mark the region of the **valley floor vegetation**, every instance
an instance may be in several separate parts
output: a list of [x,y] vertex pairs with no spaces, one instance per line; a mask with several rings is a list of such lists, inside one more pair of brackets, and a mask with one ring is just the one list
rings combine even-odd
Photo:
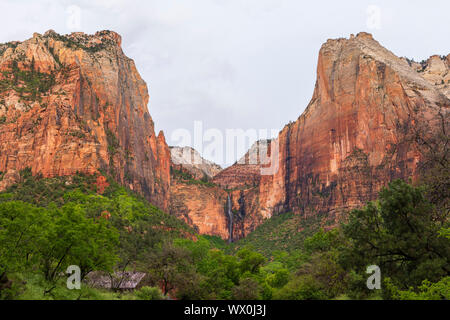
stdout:
[[[217,237],[201,236],[183,222],[151,205],[147,201],[109,179],[109,185],[101,195],[97,193],[96,176],[80,175],[47,179],[31,176],[31,170],[22,170],[20,182],[0,195],[0,299],[130,299],[147,300],[170,299],[406,299],[450,299],[450,232],[447,208],[441,199],[434,200],[430,187],[411,185],[401,180],[395,180],[380,192],[378,200],[350,212],[340,225],[327,231],[317,228],[313,221],[306,225],[303,232],[293,232],[293,227],[301,220],[298,215],[286,213],[268,220],[245,239],[229,245]],[[100,272],[111,277],[125,271],[142,272],[146,275],[136,288],[122,291],[118,285],[109,289],[93,287],[83,280],[80,290],[69,290],[66,286],[66,270],[69,265],[80,266],[82,279],[86,280],[93,271]],[[381,271],[382,283],[380,290],[369,290],[366,285],[368,265],[378,265]]]

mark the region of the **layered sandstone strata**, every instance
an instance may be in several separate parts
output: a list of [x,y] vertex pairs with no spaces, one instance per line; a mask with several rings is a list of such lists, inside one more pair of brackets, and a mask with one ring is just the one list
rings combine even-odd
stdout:
[[336,221],[342,212],[362,205],[367,201],[375,199],[380,189],[393,179],[416,179],[418,174],[417,168],[421,157],[416,142],[410,139],[412,133],[419,131],[425,133],[443,123],[448,125],[449,93],[449,57],[434,56],[421,64],[412,63],[406,59],[399,58],[383,47],[367,33],[361,33],[348,39],[328,40],[320,49],[317,70],[317,81],[311,101],[303,113],[297,120],[286,125],[273,142],[279,152],[271,155],[274,174],[262,174],[254,180],[259,182],[257,186],[242,188],[243,182],[259,171],[254,165],[236,164],[217,175],[214,181],[224,186],[230,186],[240,189],[232,192],[234,212],[239,212],[241,231],[237,223],[235,233],[243,237],[263,220],[277,214],[290,211],[307,216],[325,212],[330,220]]
[[149,97],[146,84],[140,76],[133,61],[125,56],[121,48],[121,38],[116,32],[104,31],[91,35],[76,33],[63,36],[49,30],[43,35],[35,33],[32,38],[23,42],[13,42],[0,45],[0,147],[0,172],[5,173],[0,185],[0,191],[15,181],[20,170],[30,166],[34,175],[39,173],[46,177],[60,175],[70,175],[76,172],[94,173],[103,169],[116,178],[122,184],[146,196],[150,201],[163,208],[167,208],[169,203],[170,169],[170,152],[162,132],[156,137],[153,122],[147,108]]
[[170,187],[171,197],[170,213],[185,221],[201,234],[206,234],[220,237],[223,239],[229,239],[229,234],[228,228],[229,224],[229,220],[227,216],[227,193],[219,187],[197,182],[187,182],[174,179]]

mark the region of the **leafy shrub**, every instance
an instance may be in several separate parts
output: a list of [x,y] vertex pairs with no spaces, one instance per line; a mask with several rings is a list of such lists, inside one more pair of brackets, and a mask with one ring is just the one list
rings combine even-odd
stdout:
[[276,293],[274,298],[278,300],[320,300],[327,299],[327,297],[318,283],[314,280],[312,276],[307,275],[303,276],[297,277],[290,281],[286,286],[281,289]]
[[257,281],[251,278],[245,278],[240,281],[239,286],[235,286],[232,290],[233,296],[234,299],[239,300],[256,300],[259,298],[260,290],[260,286]]
[[164,298],[163,294],[159,288],[155,287],[144,286],[139,290],[135,291],[135,294],[138,300],[163,300]]
[[422,283],[417,289],[411,288],[408,290],[399,290],[392,282],[390,278],[386,278],[384,282],[386,289],[386,298],[390,299],[407,300],[450,300],[450,277],[446,277],[441,280],[435,283],[425,280]]

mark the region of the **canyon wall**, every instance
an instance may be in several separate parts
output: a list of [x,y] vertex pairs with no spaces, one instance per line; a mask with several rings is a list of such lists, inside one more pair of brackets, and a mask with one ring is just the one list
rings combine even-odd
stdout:
[[45,176],[70,175],[76,172],[94,173],[102,170],[116,178],[118,182],[142,194],[150,201],[164,209],[169,207],[170,167],[170,152],[162,132],[156,137],[153,122],[147,108],[149,97],[146,84],[140,76],[133,61],[125,56],[121,48],[121,38],[116,32],[102,31],[92,35],[77,33],[62,36],[50,30],[43,35],[35,33],[31,39],[21,42],[12,42],[0,45],[0,170],[1,174],[0,191],[16,181],[20,170],[30,167],[33,173]]
[[227,216],[227,193],[220,187],[202,183],[198,181],[184,181],[173,178],[170,189],[171,195],[171,199],[169,212],[177,217],[181,219],[194,228],[198,233],[221,237],[223,239],[229,239],[229,234],[228,228],[229,224],[229,220]]
[[[262,175],[260,186],[261,212],[271,214],[289,210],[307,215],[323,211],[337,215],[343,210],[360,206],[369,200],[375,199],[381,187],[396,178],[417,178],[417,165],[420,155],[414,142],[406,137],[419,126],[437,123],[439,114],[448,115],[450,100],[441,87],[430,82],[406,62],[384,48],[367,33],[361,33],[348,39],[329,40],[320,48],[317,70],[317,81],[312,99],[305,111],[296,121],[287,125],[278,136],[279,158],[279,170],[273,175]],[[443,86],[449,87],[448,79],[444,79]]]
[[[417,179],[417,166],[421,156],[416,143],[409,137],[423,125],[432,130],[440,125],[442,118],[448,125],[449,93],[450,82],[449,67],[450,55],[446,57],[434,56],[420,64],[396,56],[384,48],[366,32],[346,39],[328,40],[320,49],[317,68],[317,79],[312,99],[304,112],[297,120],[286,125],[272,143],[279,152],[270,156],[277,170],[272,174],[263,174],[255,180],[255,165],[236,164],[217,175],[213,181],[220,185],[236,187],[232,192],[234,212],[239,212],[240,222],[236,224],[235,237],[244,236],[262,221],[274,215],[289,211],[308,217],[323,212],[333,224],[344,211],[363,205],[367,201],[375,199],[380,189],[393,179]],[[259,181],[258,185],[247,188],[242,188],[242,181]]]

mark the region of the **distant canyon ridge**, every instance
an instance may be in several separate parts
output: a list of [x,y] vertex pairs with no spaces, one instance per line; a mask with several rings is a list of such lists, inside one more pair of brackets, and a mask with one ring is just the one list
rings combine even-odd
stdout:
[[[383,47],[368,32],[328,41],[319,50],[316,85],[310,103],[296,121],[287,124],[264,152],[260,152],[261,142],[257,142],[244,157],[247,162],[235,164],[225,169],[201,158],[201,154],[190,148],[168,147],[163,132],[155,133],[153,121],[147,109],[149,98],[147,86],[130,58],[126,57],[121,48],[121,37],[113,31],[100,31],[93,35],[78,33],[60,35],[51,30],[43,34],[36,33],[26,41],[0,44],[0,192],[18,181],[20,171],[29,167],[33,174],[41,174],[45,177],[71,175],[77,172],[108,174],[130,189],[141,194],[158,207],[186,221],[200,233],[235,239],[244,237],[267,219],[289,211],[307,217],[324,214],[324,223],[331,226],[338,221],[343,213],[376,198],[380,189],[393,179],[417,179],[421,154],[416,140],[410,138],[416,133],[429,134],[443,123],[447,126],[450,101],[450,56],[434,56],[420,63],[398,57]],[[265,154],[269,163],[248,161],[257,154]],[[269,165],[279,169],[270,174],[260,174]]]

